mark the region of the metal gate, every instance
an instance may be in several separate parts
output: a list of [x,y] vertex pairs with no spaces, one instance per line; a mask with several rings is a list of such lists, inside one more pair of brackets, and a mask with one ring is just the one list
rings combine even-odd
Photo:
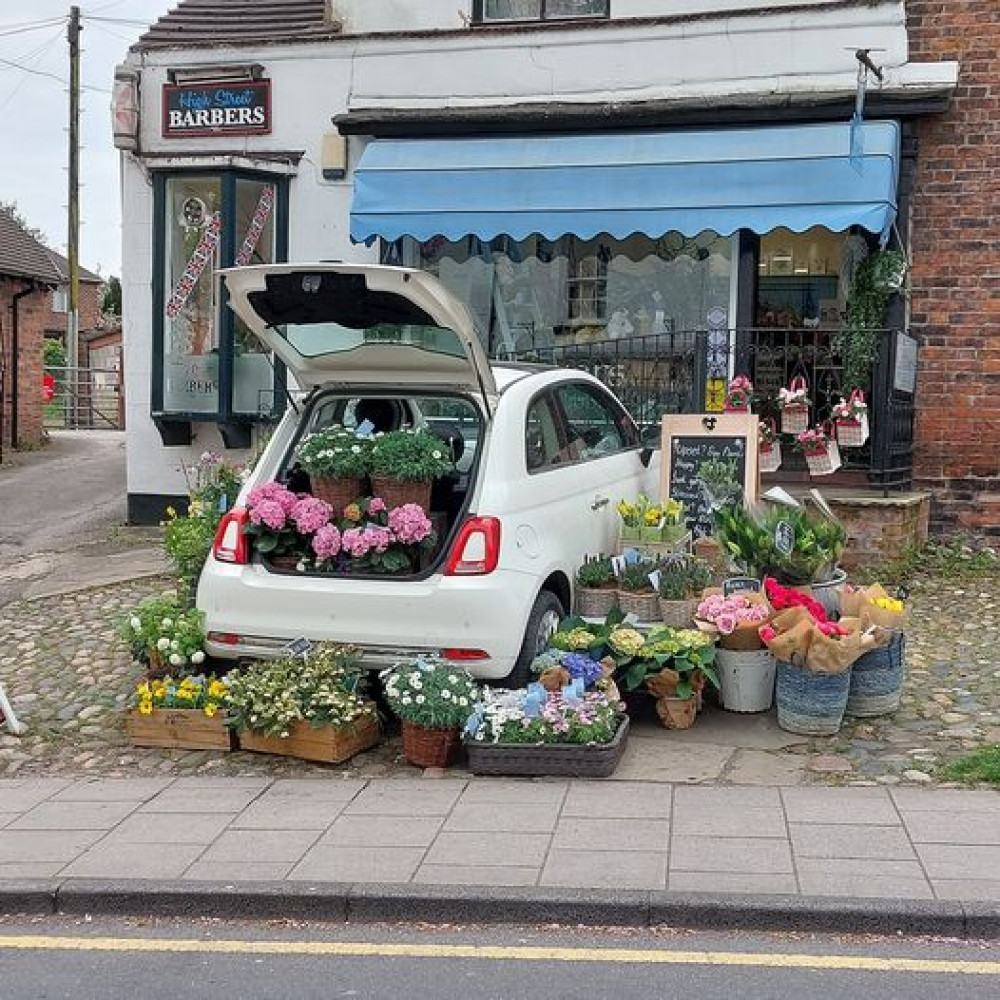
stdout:
[[43,389],[45,396],[44,424],[48,428],[104,429],[124,429],[124,403],[121,374],[118,368],[95,368],[46,367]]

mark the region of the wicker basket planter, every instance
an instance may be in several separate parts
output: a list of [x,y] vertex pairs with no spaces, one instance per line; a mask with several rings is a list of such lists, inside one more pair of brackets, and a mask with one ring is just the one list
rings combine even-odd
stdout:
[[836,734],[840,728],[846,709],[851,680],[851,669],[838,674],[824,674],[798,667],[780,660],[777,664],[777,680],[775,697],[779,727],[786,731],[797,734],[823,736]]
[[457,728],[443,729],[430,729],[402,720],[402,744],[403,754],[407,761],[417,767],[432,767],[441,768],[449,766],[453,761],[460,746],[461,729]]
[[365,715],[349,726],[339,727],[327,726],[315,729],[306,721],[298,721],[290,728],[288,737],[275,737],[247,730],[240,731],[239,744],[241,749],[254,752],[272,754],[328,763],[341,763],[379,743],[380,735],[377,719],[372,715]]
[[336,479],[315,474],[311,479],[312,492],[315,497],[328,503],[339,516],[344,508],[365,495],[364,482],[358,479]]
[[633,613],[640,622],[658,622],[660,613],[659,598],[657,592],[643,593],[638,593],[630,591],[617,590],[619,608],[627,615]]
[[905,672],[905,635],[898,631],[887,646],[870,651],[859,658],[852,667],[846,714],[856,717],[872,717],[895,712],[899,707]]
[[158,747],[170,749],[230,751],[234,745],[231,732],[225,725],[222,713],[208,718],[201,709],[168,709],[158,708],[145,716],[136,709],[129,710],[126,716],[126,731],[131,743],[138,747]]
[[659,617],[666,625],[679,628],[693,628],[693,619],[699,603],[699,599],[669,600],[660,597],[659,602]]
[[575,594],[575,603],[576,613],[583,617],[604,619],[610,611],[619,606],[619,596],[617,590],[613,588],[586,588],[577,586]]
[[610,743],[598,745],[546,744],[537,745],[489,743],[472,740],[466,742],[470,772],[479,775],[554,776],[584,778],[601,778],[610,776],[615,770],[626,748],[630,721],[626,715],[621,720],[615,736]]
[[411,481],[373,476],[371,481],[372,489],[372,495],[384,499],[389,510],[407,504],[416,504],[426,511],[430,508],[432,484],[430,481]]

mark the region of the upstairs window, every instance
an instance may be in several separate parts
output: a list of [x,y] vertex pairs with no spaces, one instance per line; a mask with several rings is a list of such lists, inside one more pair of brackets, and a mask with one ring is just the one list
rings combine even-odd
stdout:
[[473,15],[475,23],[484,24],[510,23],[540,21],[560,21],[605,18],[610,17],[610,0],[474,0]]

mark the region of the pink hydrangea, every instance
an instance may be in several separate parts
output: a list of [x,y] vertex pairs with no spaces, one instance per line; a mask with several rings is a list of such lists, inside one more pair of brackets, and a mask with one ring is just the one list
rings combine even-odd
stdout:
[[250,492],[247,502],[250,509],[262,502],[274,502],[279,504],[286,515],[290,515],[299,499],[297,495],[292,492],[286,487],[274,481],[270,481],[260,485]]
[[421,542],[431,534],[432,528],[431,523],[420,506],[416,504],[405,504],[392,510],[389,514],[389,527],[397,540],[404,544],[415,544]]
[[279,531],[286,527],[287,519],[286,511],[278,501],[269,499],[263,499],[256,504],[251,506],[249,513],[251,523],[258,525],[262,524],[275,531]]
[[300,532],[307,534],[313,534],[329,522],[332,515],[332,507],[327,503],[317,498],[310,496],[305,496],[297,501],[290,514],[291,518]]
[[342,545],[341,532],[332,524],[327,523],[318,529],[311,543],[316,556],[322,561],[332,559],[340,553]]
[[366,556],[369,552],[384,553],[393,541],[393,537],[389,529],[373,526],[367,526],[363,528],[354,528],[344,531],[341,538],[343,551],[352,557],[359,558]]
[[729,635],[733,633],[737,626],[737,617],[733,614],[724,612],[717,615],[715,619],[715,624],[719,631],[724,635]]
[[369,501],[368,508],[370,514],[375,514],[384,512],[388,509],[386,503],[382,498],[374,497]]

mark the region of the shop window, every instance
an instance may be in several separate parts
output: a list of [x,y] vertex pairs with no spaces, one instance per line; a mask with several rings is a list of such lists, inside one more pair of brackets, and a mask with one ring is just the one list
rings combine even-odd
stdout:
[[219,267],[268,263],[285,258],[285,180],[227,172],[208,174],[156,174],[154,180],[156,203],[154,250],[158,279],[154,285],[154,350],[152,408],[155,416],[212,419],[224,424],[234,418],[271,417],[280,406],[283,371],[272,366],[270,356],[231,311],[221,306],[215,272]]
[[475,23],[494,23],[536,21],[553,21],[581,19],[606,18],[610,16],[610,0],[474,0],[473,13]]

